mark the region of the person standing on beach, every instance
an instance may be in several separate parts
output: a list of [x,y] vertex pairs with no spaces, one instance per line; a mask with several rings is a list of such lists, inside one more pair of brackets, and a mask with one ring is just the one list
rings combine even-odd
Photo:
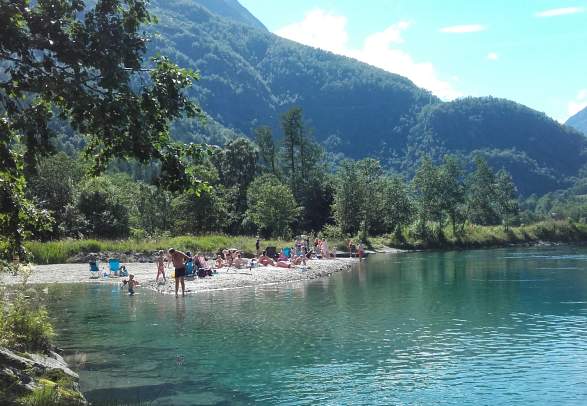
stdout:
[[261,237],[257,236],[255,247],[256,247],[256,256],[258,257],[260,254],[260,238]]
[[182,296],[185,296],[185,284],[184,280],[186,272],[185,262],[190,258],[186,254],[180,251],[175,250],[174,248],[169,248],[168,252],[172,262],[175,269],[175,294],[177,298],[178,292],[179,284],[181,284],[182,292]]
[[160,275],[164,276],[163,277],[163,280],[166,281],[165,268],[164,260],[165,261],[164,251],[161,250],[161,252],[160,250],[156,259],[157,269],[156,283],[158,283]]

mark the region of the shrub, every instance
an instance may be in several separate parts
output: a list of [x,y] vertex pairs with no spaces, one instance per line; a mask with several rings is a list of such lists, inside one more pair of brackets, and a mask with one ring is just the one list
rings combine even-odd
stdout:
[[50,341],[54,335],[54,331],[45,308],[34,304],[28,300],[23,293],[18,293],[12,303],[3,300],[4,305],[0,309],[0,345],[21,352],[28,351],[32,352],[37,351],[47,351],[50,347]]

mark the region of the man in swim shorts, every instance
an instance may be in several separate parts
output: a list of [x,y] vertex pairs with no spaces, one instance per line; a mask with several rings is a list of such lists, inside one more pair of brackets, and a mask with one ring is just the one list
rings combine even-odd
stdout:
[[185,262],[190,258],[186,254],[180,251],[175,250],[174,248],[170,248],[168,251],[170,259],[175,269],[175,294],[177,298],[179,285],[181,283],[182,292],[182,296],[185,296],[185,284],[184,279],[186,272]]

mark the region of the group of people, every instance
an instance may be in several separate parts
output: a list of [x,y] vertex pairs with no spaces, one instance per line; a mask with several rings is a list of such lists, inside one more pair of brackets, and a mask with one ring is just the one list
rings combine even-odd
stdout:
[[[218,253],[215,262],[215,268],[232,267],[239,268],[263,266],[273,266],[283,268],[290,268],[294,266],[305,266],[308,259],[327,259],[336,257],[335,252],[330,250],[327,240],[315,238],[311,247],[309,237],[303,236],[295,240],[292,248],[282,248],[278,254],[273,247],[260,252],[260,238],[257,236],[256,245],[257,256],[250,260],[243,258],[242,252],[236,248],[225,249]],[[167,252],[159,251],[155,261],[157,268],[156,283],[162,276],[164,283],[167,279],[165,271],[172,263],[175,273],[175,295],[178,296],[180,285],[182,292],[185,296],[185,279],[189,265],[196,269],[208,270],[211,276],[212,272],[205,257],[200,255],[193,257],[189,251],[185,253],[171,247]],[[361,241],[357,246],[352,240],[348,240],[349,256],[362,258],[364,255],[364,248]],[[122,288],[127,287],[130,295],[134,295],[135,289],[140,284],[131,273],[128,280],[123,280]]]
[[[188,276],[188,268],[195,274],[199,276],[212,275],[212,270],[209,266],[205,257],[199,254],[194,257],[192,255],[189,251],[185,253],[170,247],[166,255],[163,251],[159,251],[156,261],[157,269],[156,283],[159,283],[159,279],[162,275],[164,283],[166,281],[165,268],[166,261],[168,267],[171,263],[174,269],[175,289],[175,295],[178,296],[179,286],[181,286],[182,291],[182,295],[185,295],[185,277]],[[204,273],[202,275],[198,274],[201,269]]]
[[361,242],[360,241],[358,245],[356,245],[351,238],[348,242],[348,246],[349,254],[350,258],[357,257],[361,260],[364,256],[365,252],[363,243]]

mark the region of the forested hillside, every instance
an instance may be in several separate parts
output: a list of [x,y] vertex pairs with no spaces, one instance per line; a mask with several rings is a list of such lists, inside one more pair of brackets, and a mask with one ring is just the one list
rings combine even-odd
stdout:
[[[512,102],[493,98],[467,99],[443,104],[435,97],[403,77],[388,73],[357,61],[294,43],[257,28],[243,20],[238,23],[228,14],[229,19],[213,15],[198,5],[205,0],[185,0],[176,4],[158,0],[153,2],[154,12],[160,17],[156,29],[160,34],[153,45],[162,52],[169,55],[181,65],[202,71],[202,80],[197,84],[193,94],[215,121],[250,137],[257,126],[269,125],[279,137],[279,116],[296,104],[304,109],[308,126],[328,150],[354,158],[373,156],[379,158],[388,167],[411,175],[421,156],[428,154],[439,160],[447,151],[468,155],[482,150],[496,169],[503,167],[511,171],[521,192],[525,194],[542,193],[564,187],[586,161],[583,151],[586,144],[578,135],[542,114]],[[185,126],[180,138],[187,141],[195,131]],[[225,15],[218,6],[212,12]]]
[[[256,127],[269,126],[276,138],[281,137],[280,116],[296,105],[305,111],[306,129],[332,154],[358,159],[370,156],[381,160],[385,167],[412,177],[421,157],[429,155],[438,163],[445,153],[454,153],[468,159],[480,151],[497,171],[501,166],[511,172],[521,193],[528,195],[534,193],[541,194],[569,186],[587,160],[583,153],[587,144],[578,133],[531,109],[506,100],[491,98],[471,98],[445,103],[403,77],[389,73],[354,60],[285,40],[268,32],[261,23],[235,0],[186,0],[176,1],[152,0],[151,7],[159,22],[149,28],[155,32],[150,48],[152,53],[159,52],[170,57],[180,65],[200,71],[201,78],[190,92],[209,116],[205,124],[193,119],[176,122],[173,133],[176,139],[185,142],[204,142],[223,145],[241,135],[253,138]],[[67,132],[62,143],[68,152],[84,144],[81,138]]]
[[585,108],[575,115],[569,119],[566,123],[566,125],[570,126],[582,132],[587,135],[587,108]]
[[511,101],[488,97],[486,98],[466,98],[451,102],[427,107],[419,113],[415,125],[411,128],[409,137],[407,163],[417,162],[422,155],[429,154],[438,159],[448,153],[456,153],[466,156],[481,152],[495,168],[503,167],[512,173],[521,194],[542,193],[567,186],[567,179],[576,175],[585,163],[584,149],[586,145],[584,137],[572,129],[561,125],[543,114]]
[[[154,48],[169,56],[181,65],[202,71],[202,79],[194,89],[193,94],[212,117],[224,125],[250,135],[255,127],[263,125],[279,128],[279,116],[294,105],[302,106],[317,138],[322,141],[330,137],[335,143],[336,151],[355,157],[364,156],[375,150],[381,143],[383,138],[394,138],[394,131],[403,117],[409,116],[430,102],[437,102],[436,98],[401,76],[390,74],[353,60],[297,44],[261,30],[212,15],[194,1],[175,4],[164,1],[153,1],[154,12],[159,18],[159,23],[155,28],[160,34],[153,44]],[[401,142],[399,133],[397,143]]]

